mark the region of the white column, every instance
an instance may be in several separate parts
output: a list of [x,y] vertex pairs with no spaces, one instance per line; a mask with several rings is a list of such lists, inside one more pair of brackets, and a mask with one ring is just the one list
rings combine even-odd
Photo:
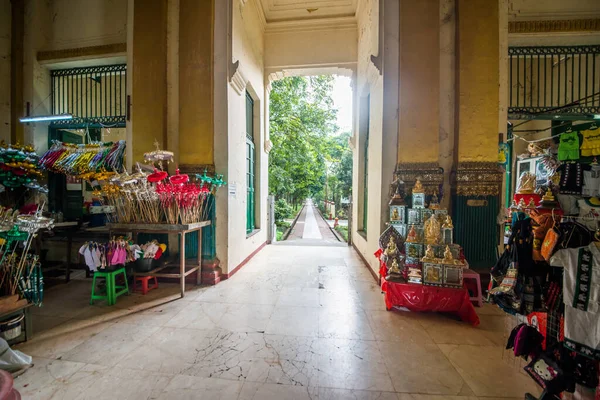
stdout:
[[[224,178],[228,183],[228,138],[229,134],[228,111],[229,69],[231,62],[231,4],[232,0],[215,1],[214,59],[214,155],[215,171],[224,174]],[[224,273],[228,272],[228,188],[218,191],[216,197],[216,254]]]

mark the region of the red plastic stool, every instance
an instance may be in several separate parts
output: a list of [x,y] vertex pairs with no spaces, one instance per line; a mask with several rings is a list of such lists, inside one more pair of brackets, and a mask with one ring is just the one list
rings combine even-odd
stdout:
[[475,286],[477,291],[473,297],[470,297],[471,302],[475,303],[476,306],[481,307],[483,306],[483,296],[482,292],[480,274],[474,271],[466,268],[463,272],[463,281],[471,279],[475,281]]
[[[158,288],[158,282],[156,277],[150,276],[141,276],[139,277],[135,277],[134,286],[134,291],[138,291],[137,288],[137,282],[139,281],[141,284],[141,292],[143,295],[147,294],[150,290]],[[151,279],[155,280],[154,281],[154,285],[150,287],[149,286],[148,284]]]

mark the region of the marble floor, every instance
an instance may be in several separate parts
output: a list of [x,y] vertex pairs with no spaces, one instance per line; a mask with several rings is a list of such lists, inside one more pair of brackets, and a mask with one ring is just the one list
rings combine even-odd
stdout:
[[386,311],[380,291],[371,275],[351,247],[266,246],[232,278],[214,287],[191,287],[185,298],[165,303],[165,299],[177,298],[178,286],[161,283],[161,288],[144,296],[133,294],[119,298],[116,306],[88,305],[91,281],[77,280],[48,289],[44,306],[34,310],[34,339],[15,348],[33,356],[35,365],[14,381],[24,399],[278,399],[431,400],[522,399],[525,392],[537,392],[536,385],[522,372],[522,367],[503,351],[507,330],[517,323],[488,304],[478,310],[482,324],[476,328],[442,315]]

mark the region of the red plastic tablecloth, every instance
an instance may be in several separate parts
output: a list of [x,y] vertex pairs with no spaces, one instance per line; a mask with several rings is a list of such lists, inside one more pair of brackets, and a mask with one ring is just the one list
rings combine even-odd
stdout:
[[480,321],[475,309],[470,300],[468,291],[464,288],[460,289],[436,287],[417,284],[411,284],[391,282],[383,280],[381,287],[385,294],[386,309],[390,310],[394,306],[404,307],[414,312],[448,312],[453,313],[460,317],[463,321],[468,322],[475,326],[479,325]]

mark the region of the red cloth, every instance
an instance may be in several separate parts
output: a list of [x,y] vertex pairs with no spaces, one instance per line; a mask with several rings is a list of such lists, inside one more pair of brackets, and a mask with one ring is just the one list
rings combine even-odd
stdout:
[[463,321],[468,322],[475,326],[479,325],[480,321],[475,309],[470,300],[468,291],[464,288],[460,289],[429,286],[425,285],[390,282],[383,280],[382,285],[382,289],[385,293],[386,308],[389,310],[394,306],[404,307],[414,312],[450,312],[455,314],[460,317]]

